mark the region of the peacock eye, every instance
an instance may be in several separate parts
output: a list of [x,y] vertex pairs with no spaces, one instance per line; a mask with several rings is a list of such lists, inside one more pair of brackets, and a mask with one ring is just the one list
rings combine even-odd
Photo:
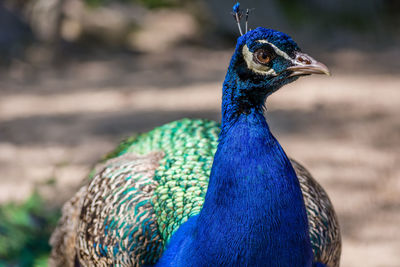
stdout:
[[256,50],[253,55],[253,60],[257,63],[264,65],[268,64],[273,58],[274,57],[274,53],[268,49],[263,48],[259,48],[261,49]]

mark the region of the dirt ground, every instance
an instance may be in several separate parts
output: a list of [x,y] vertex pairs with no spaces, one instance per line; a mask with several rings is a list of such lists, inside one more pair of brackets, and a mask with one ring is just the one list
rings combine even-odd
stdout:
[[[136,132],[146,131],[164,123],[185,117],[220,119],[221,85],[230,56],[231,50],[213,51],[197,47],[182,47],[179,51],[157,54],[116,54],[105,56],[71,58],[65,63],[54,66],[31,65],[15,61],[10,70],[3,71],[0,75],[0,202],[25,199],[37,185],[52,205],[59,205],[70,196],[96,160],[114,147],[120,139]],[[371,69],[371,58],[366,58],[350,51],[326,58],[333,71],[333,77],[306,77],[282,89],[267,100],[267,117],[272,130],[288,154],[305,164],[330,195],[340,219],[343,238],[342,267],[400,266],[400,72]],[[351,58],[345,62],[339,58]]]

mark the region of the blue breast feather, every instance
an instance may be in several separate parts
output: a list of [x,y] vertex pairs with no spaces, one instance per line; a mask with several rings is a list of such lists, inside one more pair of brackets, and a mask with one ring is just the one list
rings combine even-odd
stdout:
[[156,266],[303,266],[311,266],[313,257],[308,232],[308,223],[299,183],[289,160],[279,144],[270,132],[262,114],[256,112],[249,115],[242,115],[236,123],[229,129],[226,138],[222,137],[216,154],[211,172],[210,181],[204,205],[200,215],[192,218],[179,229],[172,237],[166,251]]

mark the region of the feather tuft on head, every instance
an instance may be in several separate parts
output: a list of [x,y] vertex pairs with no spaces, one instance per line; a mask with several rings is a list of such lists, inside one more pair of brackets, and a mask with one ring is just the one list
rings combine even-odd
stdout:
[[233,7],[233,13],[239,13],[240,11],[240,4],[238,1]]
[[243,13],[240,9],[240,4],[239,2],[235,2],[237,3],[233,6],[233,10],[232,14],[238,26],[239,31],[241,36],[243,35],[243,32],[241,28],[240,21],[243,15]]
[[241,26],[241,20],[245,14],[245,33],[249,32],[248,31],[248,20],[250,11],[254,10],[252,9],[246,9],[246,11],[244,13],[240,8],[240,4],[238,1],[233,7],[231,14],[232,14],[238,27],[241,36],[243,33]]

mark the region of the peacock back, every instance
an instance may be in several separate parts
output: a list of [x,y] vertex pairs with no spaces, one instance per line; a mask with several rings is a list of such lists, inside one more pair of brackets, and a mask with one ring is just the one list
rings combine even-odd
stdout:
[[[214,154],[218,144],[219,124],[213,121],[203,120],[184,119],[163,125],[147,133],[134,136],[122,142],[116,150],[106,156],[106,159],[95,168],[93,176],[63,208],[63,216],[51,239],[53,249],[50,263],[54,266],[74,266],[77,262],[82,266],[107,266],[111,265],[126,266],[138,266],[154,264],[159,258],[173,233],[186,221],[191,217],[199,214],[204,201]],[[326,264],[331,267],[338,266],[341,247],[339,227],[331,202],[323,189],[299,163],[292,161],[300,182],[309,220],[310,234],[315,260]]]

